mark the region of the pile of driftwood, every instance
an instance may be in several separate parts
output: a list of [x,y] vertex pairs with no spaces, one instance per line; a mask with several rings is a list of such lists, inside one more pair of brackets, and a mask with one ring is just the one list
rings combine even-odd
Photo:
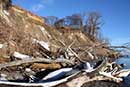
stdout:
[[[94,55],[90,52],[96,47],[89,47],[85,50],[82,52],[87,52],[87,53],[91,59],[92,59],[96,58],[95,61],[87,62],[88,61],[83,61],[76,52],[70,47],[72,46],[74,42],[71,45],[67,46],[60,40],[59,41],[66,49],[61,50],[62,54],[60,52],[59,55],[57,57],[49,56],[45,53],[43,51],[43,57],[35,57],[19,53],[20,52],[14,52],[12,56],[12,58],[16,58],[16,60],[11,62],[5,63],[0,64],[0,84],[12,85],[19,86],[41,86],[46,87],[55,86],[62,83],[66,82],[72,78],[73,78],[80,74],[81,76],[84,75],[88,78],[90,79],[84,82],[89,82],[95,80],[108,80],[113,81],[118,83],[123,81],[122,77],[125,77],[129,75],[130,71],[129,69],[125,70],[123,68],[124,65],[122,63],[121,65],[117,64],[114,62],[109,62],[108,58],[98,58],[95,55]],[[42,41],[40,41],[34,40],[34,42],[39,44],[40,45],[42,49],[47,50],[45,51],[50,52],[49,44]],[[5,45],[0,44],[1,48]]]

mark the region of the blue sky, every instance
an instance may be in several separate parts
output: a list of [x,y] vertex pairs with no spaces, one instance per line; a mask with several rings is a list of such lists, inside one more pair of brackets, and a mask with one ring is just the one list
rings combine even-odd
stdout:
[[102,31],[104,36],[109,38],[113,46],[114,45],[120,45],[126,42],[130,42],[130,33],[129,35],[130,29],[130,0],[13,0],[13,3],[22,7],[33,12],[33,13],[37,14],[41,16],[56,16],[61,18],[66,16],[71,15],[75,13],[82,13],[86,12],[86,13],[95,11],[99,12],[102,16],[104,21],[104,26],[103,24],[101,32]]

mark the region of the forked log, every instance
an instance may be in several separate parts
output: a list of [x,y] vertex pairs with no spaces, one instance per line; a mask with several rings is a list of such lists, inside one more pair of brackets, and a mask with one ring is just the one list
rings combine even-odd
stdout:
[[[71,48],[71,44],[67,49],[71,51],[80,62],[85,62],[77,55],[79,54],[76,54]],[[58,41],[64,46],[66,46],[64,42],[60,40]]]

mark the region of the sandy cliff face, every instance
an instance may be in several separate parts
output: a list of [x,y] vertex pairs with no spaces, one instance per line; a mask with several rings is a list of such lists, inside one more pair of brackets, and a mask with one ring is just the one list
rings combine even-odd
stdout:
[[5,54],[4,57],[10,56],[14,51],[17,51],[26,54],[31,55],[35,55],[37,50],[36,48],[37,48],[36,44],[34,44],[32,43],[34,39],[36,40],[43,41],[50,44],[50,48],[52,52],[56,52],[58,48],[63,47],[63,45],[56,40],[60,40],[63,41],[66,45],[70,45],[74,40],[77,41],[73,44],[76,46],[92,44],[92,41],[80,31],[73,31],[73,29],[71,33],[65,33],[59,32],[59,30],[52,28],[48,26],[44,23],[44,19],[43,18],[33,14],[34,13],[32,13],[17,6],[13,5],[11,5],[8,9],[8,10],[1,8],[0,14],[0,44],[5,44],[5,47],[0,49],[2,52],[1,56],[3,56],[3,54]]
[[[101,43],[97,41],[93,41],[89,36],[85,35],[82,31],[78,30],[68,29],[64,29],[62,32],[62,29],[60,30],[46,25],[43,18],[32,13],[20,7],[13,5],[9,4],[8,6],[9,7],[5,9],[6,4],[10,2],[6,2],[2,1],[4,2],[0,2],[0,44],[3,45],[0,49],[0,58],[4,58],[4,57],[8,58],[16,51],[25,54],[33,56],[41,56],[36,52],[40,52],[39,51],[38,45],[34,42],[38,41],[42,41],[48,45],[50,46],[48,48],[50,49],[51,55],[55,55],[60,49],[64,49],[68,46],[72,44],[72,48],[76,48],[80,47],[85,50],[86,47],[99,45]],[[106,52],[105,50],[106,56],[108,50]],[[64,42],[64,46],[63,44]],[[99,50],[97,51],[99,52]],[[99,54],[101,53],[97,53]],[[4,7],[3,6],[4,4]]]

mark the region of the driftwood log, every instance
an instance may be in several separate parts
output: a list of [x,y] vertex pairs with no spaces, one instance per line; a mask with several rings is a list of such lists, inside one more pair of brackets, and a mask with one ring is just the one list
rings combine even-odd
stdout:
[[60,64],[56,63],[48,64],[39,63],[35,63],[31,65],[31,68],[34,69],[58,69],[62,67]]
[[71,65],[75,64],[70,60],[64,59],[58,59],[54,60],[43,58],[31,58],[33,59],[25,60],[20,60],[7,63],[0,64],[0,69],[3,68],[14,66],[17,66],[23,64],[30,63],[39,62],[52,63],[64,63],[73,64]]

